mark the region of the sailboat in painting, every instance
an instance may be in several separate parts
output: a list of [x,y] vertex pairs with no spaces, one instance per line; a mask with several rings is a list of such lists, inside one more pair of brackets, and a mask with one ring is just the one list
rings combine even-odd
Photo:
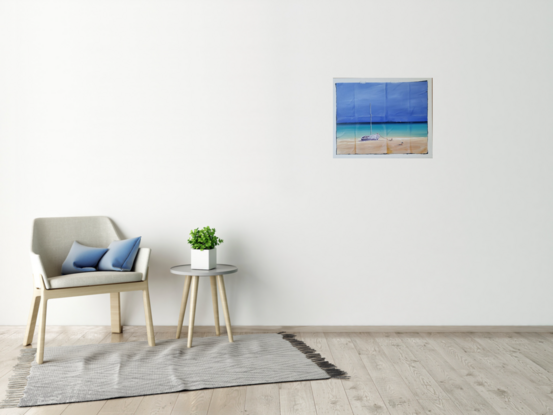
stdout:
[[370,135],[364,136],[363,136],[360,141],[370,141],[379,140],[380,136],[380,133],[372,134],[372,104],[370,104]]

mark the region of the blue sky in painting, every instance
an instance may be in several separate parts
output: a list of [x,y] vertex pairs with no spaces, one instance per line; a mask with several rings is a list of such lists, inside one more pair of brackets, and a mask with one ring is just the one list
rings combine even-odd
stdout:
[[426,80],[418,82],[378,82],[356,83],[336,83],[336,111],[337,123],[364,123],[370,121],[369,105],[372,105],[372,123],[385,122],[427,122],[428,104],[428,85]]

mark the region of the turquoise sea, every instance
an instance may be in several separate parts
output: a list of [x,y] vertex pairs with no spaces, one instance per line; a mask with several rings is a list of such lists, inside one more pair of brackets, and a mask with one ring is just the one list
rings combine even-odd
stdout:
[[[372,123],[372,133],[375,134],[377,133],[386,138],[399,137],[428,137],[428,126],[426,122],[416,122],[412,123],[404,122],[399,123]],[[336,124],[336,130],[337,139],[351,139],[355,138],[359,139],[364,136],[370,134],[370,123],[353,123],[349,124]]]

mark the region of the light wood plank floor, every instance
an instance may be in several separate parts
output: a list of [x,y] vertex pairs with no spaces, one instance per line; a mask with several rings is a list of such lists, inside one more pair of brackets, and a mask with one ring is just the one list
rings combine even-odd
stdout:
[[[553,333],[295,333],[304,341],[350,375],[352,379],[261,385],[196,391],[94,402],[29,408],[0,409],[0,414],[89,415],[139,414],[256,415],[285,415],[452,414],[495,414],[553,414]],[[125,327],[123,334],[111,334],[109,326],[54,326],[47,329],[46,346],[58,346],[147,340],[145,327]],[[21,348],[24,327],[0,326],[0,401],[4,398],[8,380]],[[173,338],[176,328],[164,327],[156,332],[156,340]],[[197,333],[196,336],[209,336],[215,333]]]

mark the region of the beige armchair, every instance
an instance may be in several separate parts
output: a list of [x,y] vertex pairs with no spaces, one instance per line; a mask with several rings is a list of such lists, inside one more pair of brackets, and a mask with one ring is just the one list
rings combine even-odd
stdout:
[[40,218],[34,220],[32,240],[31,259],[34,282],[31,310],[23,344],[29,346],[32,342],[40,305],[40,320],[38,344],[36,359],[38,364],[43,363],[47,305],[50,299],[109,293],[111,297],[111,325],[113,333],[121,333],[121,329],[120,292],[139,290],[143,292],[148,342],[150,346],[155,346],[155,342],[148,287],[148,272],[150,249],[146,248],[139,249],[133,268],[130,272],[89,272],[65,275],[61,275],[61,267],[74,241],[93,247],[107,247],[112,241],[124,239],[109,217],[90,217]]

